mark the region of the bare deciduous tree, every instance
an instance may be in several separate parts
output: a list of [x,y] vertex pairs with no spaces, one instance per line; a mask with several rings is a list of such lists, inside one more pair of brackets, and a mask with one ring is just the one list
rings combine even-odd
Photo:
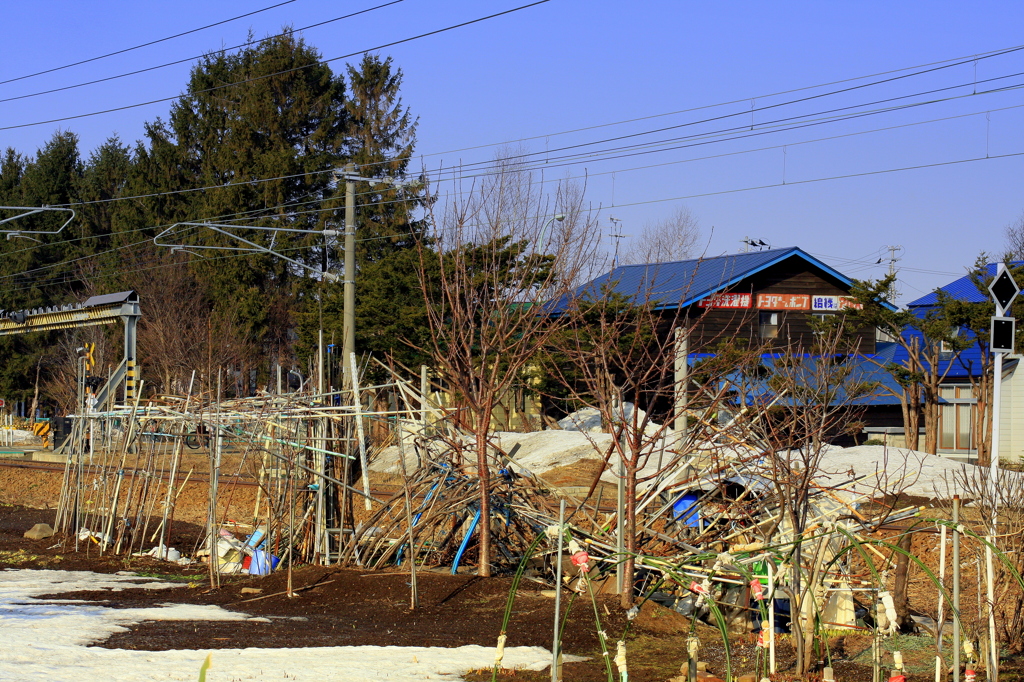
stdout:
[[696,256],[700,235],[699,221],[688,207],[680,206],[671,215],[659,221],[646,223],[639,233],[630,239],[621,260],[623,264],[659,263],[691,259]]
[[[419,241],[420,277],[432,339],[426,350],[451,393],[456,411],[455,422],[473,435],[480,489],[479,574],[490,575],[491,542],[489,493],[492,463],[488,452],[489,430],[496,405],[508,396],[539,347],[556,326],[542,312],[547,303],[568,293],[592,260],[598,237],[596,220],[582,210],[582,190],[562,183],[552,196],[545,195],[528,172],[506,158],[499,158],[492,172],[484,180],[468,185],[457,180],[452,192],[434,207],[432,241]],[[452,445],[460,450],[463,444],[454,440]]]
[[804,674],[812,669],[815,631],[808,622],[823,606],[816,595],[816,586],[821,583],[827,540],[813,540],[813,526],[821,522],[815,498],[818,491],[816,480],[822,473],[822,459],[831,441],[838,436],[855,432],[860,429],[858,403],[877,388],[865,378],[865,374],[856,359],[858,350],[855,341],[846,335],[842,322],[820,328],[813,348],[789,348],[774,359],[767,382],[767,397],[772,401],[760,409],[762,416],[753,426],[753,431],[766,450],[761,473],[770,482],[779,511],[777,523],[765,531],[765,540],[776,538],[778,529],[792,549],[791,578],[793,622],[798,674]]
[[[641,486],[680,468],[681,459],[691,454],[700,433],[699,427],[682,434],[672,431],[677,419],[692,413],[703,415],[706,422],[722,403],[724,394],[718,387],[723,375],[736,370],[735,363],[706,362],[699,375],[678,379],[675,371],[681,349],[680,340],[701,318],[687,318],[685,309],[662,309],[664,301],[655,299],[649,287],[630,297],[610,291],[586,291],[566,304],[562,313],[565,323],[550,339],[542,365],[569,407],[587,407],[597,411],[606,430],[613,435],[604,460],[622,480],[624,493],[623,518],[623,583],[621,602],[624,608],[632,606],[636,554],[640,549],[637,510]],[[689,348],[690,353],[700,353],[700,348]]]
[[1024,259],[1024,211],[1020,216],[1006,226],[1005,230],[1006,260],[1019,260]]

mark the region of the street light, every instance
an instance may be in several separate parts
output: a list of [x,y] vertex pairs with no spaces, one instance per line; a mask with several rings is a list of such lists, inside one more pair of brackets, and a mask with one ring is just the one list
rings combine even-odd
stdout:
[[561,222],[565,220],[567,216],[564,214],[556,214],[546,221],[546,222],[542,228],[539,240],[538,249],[536,249],[543,254],[544,243],[548,228],[556,221]]

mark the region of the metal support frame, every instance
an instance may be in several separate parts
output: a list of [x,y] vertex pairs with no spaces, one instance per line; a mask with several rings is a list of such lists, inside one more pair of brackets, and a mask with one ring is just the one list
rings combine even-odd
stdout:
[[0,311],[0,336],[79,328],[109,324],[121,319],[125,326],[124,340],[125,392],[126,401],[135,399],[139,378],[137,370],[137,325],[141,314],[138,296],[134,290],[92,297],[80,304],[15,311]]
[[11,210],[24,211],[26,212],[4,219],[0,220],[0,225],[46,211],[50,211],[71,212],[70,217],[62,224],[60,228],[54,231],[30,230],[0,230],[0,234],[5,234],[8,240],[15,237],[24,237],[33,239],[25,235],[52,235],[61,233],[75,217],[75,210],[63,207],[53,207],[45,205],[41,207],[0,206],[0,210]]
[[[307,265],[301,262],[283,255],[269,248],[248,240],[224,228],[255,230],[270,232],[285,232],[303,234],[321,234],[325,236],[337,236],[338,232],[332,229],[318,230],[304,230],[288,228],[277,228],[246,225],[236,225],[218,224],[203,222],[183,222],[175,224],[163,231],[153,238],[154,245],[171,248],[172,253],[176,251],[211,250],[221,250],[225,251],[263,253],[279,258],[293,265],[320,275],[327,281],[339,281],[337,275]],[[162,237],[168,237],[174,235],[176,230],[181,227],[199,227],[208,229],[241,242],[244,246],[216,246],[163,243],[159,241]]]

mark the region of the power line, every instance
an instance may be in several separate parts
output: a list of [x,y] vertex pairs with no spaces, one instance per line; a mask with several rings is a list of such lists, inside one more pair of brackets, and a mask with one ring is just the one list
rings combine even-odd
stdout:
[[[1019,157],[1024,156],[1024,151],[998,155],[976,157],[933,163],[824,177],[754,186],[674,197],[648,200],[617,204],[615,208],[619,208],[698,198],[801,185],[830,181],[866,177],[885,174],[935,168],[976,162]],[[925,274],[952,274],[939,271],[905,268],[909,270],[919,271]],[[58,285],[66,282],[57,281],[52,283],[36,283],[31,285],[37,287]],[[603,206],[595,208],[580,209],[582,213],[593,213],[603,210]],[[390,235],[388,237],[414,235],[410,232],[397,235]],[[31,287],[7,290],[12,292],[24,290]],[[77,278],[75,280],[91,281],[87,278]],[[242,255],[257,255],[255,254],[238,254]],[[310,248],[307,246],[295,248]],[[62,264],[54,264],[55,267]]]
[[[618,169],[614,171],[609,171],[605,173],[618,172],[628,172],[634,170],[641,170],[647,168],[723,157],[781,148],[785,146],[793,146],[843,138],[907,127],[976,115],[983,112],[975,112],[968,114],[963,114],[920,122],[916,122],[866,131],[861,131],[811,140],[802,141],[780,145],[707,156],[696,159],[688,159],[667,164],[656,164],[630,169]],[[303,202],[291,202],[275,206],[208,218],[206,220],[234,221],[251,219],[254,214],[283,209],[296,208],[303,205],[323,203],[323,197],[318,197],[312,200]],[[290,211],[287,216],[292,219],[296,216],[338,211],[340,207],[321,207],[307,211]],[[40,271],[53,267],[57,267],[62,264],[53,264],[14,275],[0,276],[0,280]],[[149,195],[140,195],[136,197],[125,197],[116,199],[142,198],[156,196],[175,192],[174,191],[166,193],[160,193]],[[142,228],[117,234],[123,234],[150,229],[159,229],[159,227],[166,227],[170,224],[159,226]],[[83,237],[79,239],[68,239],[52,243],[68,243],[94,237]],[[12,254],[40,247],[32,245],[21,250],[8,253]],[[1016,105],[995,110],[997,111],[1024,107],[1024,105]],[[399,203],[409,201],[403,198],[381,203]],[[276,178],[265,179],[265,181],[298,176],[280,176]],[[83,257],[82,259],[98,256],[110,251]],[[359,194],[361,195],[376,194],[375,190]],[[480,177],[488,174],[481,173],[469,177]],[[854,259],[842,259],[851,262],[858,262]],[[305,196],[313,196],[316,192],[310,192]],[[936,272],[935,274],[950,274],[948,273]],[[177,190],[181,191],[197,191],[195,190]],[[600,175],[601,173],[587,175]],[[200,189],[211,189],[209,188],[196,188]],[[68,204],[76,206],[80,204]]]
[[[75,89],[144,73],[192,61],[201,58],[206,55],[194,56],[111,76],[52,89],[11,97],[0,99],[0,103],[4,103],[59,92]],[[386,3],[307,26],[270,36],[269,39],[282,37],[291,33],[298,32],[318,27],[404,2],[406,0],[392,0]],[[225,52],[251,46],[262,42],[268,38],[251,41],[216,51]],[[296,0],[288,0],[292,3]]]
[[[961,65],[978,60],[1024,50],[1024,44],[976,54],[916,65],[844,79],[770,93],[740,98],[712,104],[611,122],[602,123],[584,127],[520,138],[503,142],[505,144],[532,141],[593,130],[700,111],[734,104],[747,103],[753,100],[764,99],[871,78],[875,78],[914,69],[919,69],[954,62],[951,66]],[[440,152],[430,153],[421,156],[433,156],[495,147],[496,142]],[[749,109],[741,113],[750,114]]]
[[0,81],[0,85],[6,84],[42,75],[93,62],[174,39],[251,16],[295,2],[297,0],[287,0],[274,5],[193,29],[170,36],[83,60],[12,78]]
[[[402,39],[363,49],[355,52],[289,69],[244,80],[195,91],[187,96],[193,96],[291,73],[316,66],[325,65],[332,62],[380,50],[471,25],[550,2],[552,0],[536,0],[534,2],[507,10]],[[146,106],[179,99],[180,95],[176,95],[118,107],[81,114],[28,123],[0,127],[0,131],[17,129],[73,120]]]
[[[551,152],[565,151],[675,129],[713,122],[750,113],[742,111],[632,134],[593,141],[535,152],[529,152],[508,157],[512,160],[543,156],[547,159],[542,165],[546,168],[552,167],[550,156]],[[778,119],[751,127],[760,127],[859,108],[966,87],[976,84],[973,81],[880,100]],[[713,134],[721,134],[749,129],[745,124],[695,136],[686,136],[593,152],[590,154],[606,153],[662,144]],[[961,98],[965,96],[958,96],[944,99],[908,104],[897,107],[892,107],[869,113],[882,113]],[[776,108],[847,91],[847,89],[767,106],[763,109]],[[1016,85],[979,92],[973,92],[966,96],[972,96],[976,94],[990,94],[1020,87]],[[991,78],[979,82],[989,82],[1024,75],[1024,71]],[[578,158],[587,158],[577,155],[568,155],[553,158],[557,161]],[[468,166],[482,165],[490,162],[475,162]],[[848,118],[854,118],[864,114],[851,114]],[[880,81],[876,84],[889,81]]]
[[[836,180],[849,179],[901,172],[934,168],[991,160],[1014,158],[1024,156],[1024,152],[1015,152],[999,155],[984,156],[941,162],[870,171],[801,180],[783,182],[740,188],[687,195],[675,197],[616,204],[615,209],[657,203],[715,196],[767,189],[796,186]],[[586,209],[589,211],[602,210],[598,209]]]
[[[957,100],[963,98],[1003,92],[1024,86],[1021,84],[946,98],[913,103],[866,112],[858,112],[782,128],[768,129],[777,124],[891,101],[963,87],[971,84],[964,83],[957,85],[882,100],[776,120],[757,125],[758,131],[725,138],[705,140],[697,143],[657,149],[642,149],[648,147],[690,139],[698,139],[724,135],[741,130],[746,130],[746,126],[727,128],[662,141],[592,152],[585,155],[573,155],[555,158],[559,163],[544,162],[539,166],[547,169],[577,165],[584,161],[595,162],[681,149],[719,142],[732,141],[841,121]],[[334,172],[334,168],[323,169],[267,178],[250,179],[228,185],[213,185],[81,202],[70,202],[53,206],[75,207],[103,203],[149,198],[263,183]],[[888,130],[975,115],[976,113],[957,115],[924,121],[810,140],[793,142],[787,144],[703,157],[694,160],[704,160],[773,149],[783,146],[794,146],[868,133]],[[450,171],[426,171],[428,175],[433,174],[435,181],[441,182],[443,173],[462,173],[464,166]],[[684,160],[629,169],[619,169],[609,172],[622,172],[692,161]],[[1024,75],[1024,71],[981,81],[986,82]],[[459,177],[485,177],[495,174],[489,170]],[[606,156],[611,152],[629,149],[638,149],[642,151]],[[1000,111],[1017,108],[1021,105],[986,110]],[[359,195],[373,194],[377,192],[371,191]],[[587,144],[599,144],[602,140]]]

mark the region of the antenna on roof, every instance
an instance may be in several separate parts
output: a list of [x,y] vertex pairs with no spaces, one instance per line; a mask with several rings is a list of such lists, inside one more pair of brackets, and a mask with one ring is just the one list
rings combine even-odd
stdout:
[[624,236],[621,232],[621,220],[615,217],[609,216],[609,220],[612,224],[610,236],[614,241],[614,253],[612,267],[613,271],[617,267],[619,258],[619,251],[620,241]]

